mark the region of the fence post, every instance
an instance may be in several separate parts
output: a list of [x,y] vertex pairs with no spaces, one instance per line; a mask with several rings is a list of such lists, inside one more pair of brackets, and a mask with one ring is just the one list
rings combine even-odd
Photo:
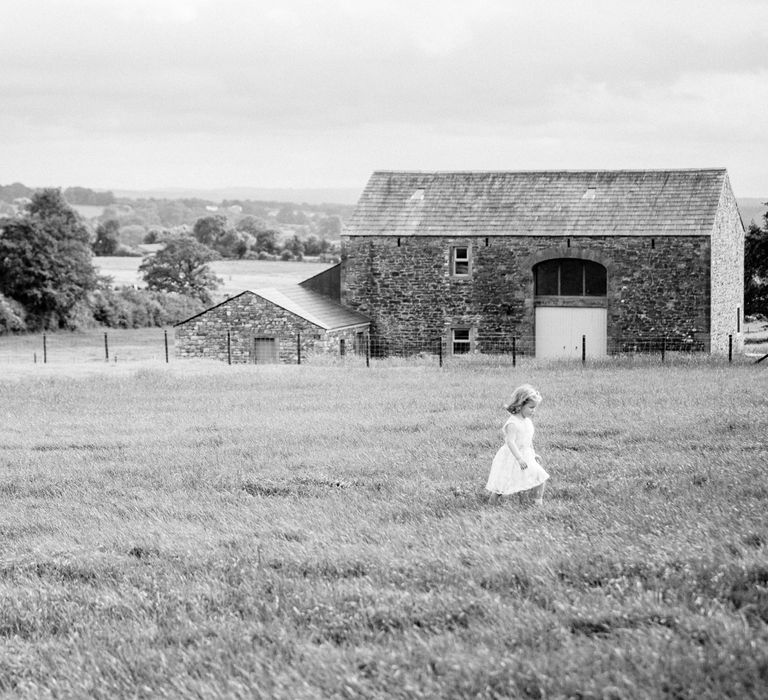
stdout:
[[585,364],[586,358],[586,336],[582,334],[582,364]]
[[661,354],[661,362],[664,363],[665,361],[666,338],[666,336],[665,335],[662,339]]
[[47,339],[46,334],[43,334],[43,363],[47,363]]
[[227,350],[228,364],[231,365],[231,333],[228,329],[227,334]]
[[299,331],[297,334],[297,364],[301,366],[301,335]]
[[728,360],[730,364],[732,361],[733,339],[733,336],[729,333],[728,340]]
[[368,336],[365,343],[366,347],[366,367],[370,367],[370,336]]
[[164,330],[164,336],[165,356],[165,360],[167,364],[169,360],[168,345],[168,339],[167,330]]
[[439,367],[443,368],[443,348],[442,337],[438,338],[438,349],[439,363]]
[[104,334],[105,361],[108,362],[109,360],[109,352],[108,339],[108,335],[106,331]]
[[513,334],[512,339],[512,366],[515,367],[516,365],[516,338]]
[[36,365],[37,362],[37,353],[35,352],[33,352],[33,360]]

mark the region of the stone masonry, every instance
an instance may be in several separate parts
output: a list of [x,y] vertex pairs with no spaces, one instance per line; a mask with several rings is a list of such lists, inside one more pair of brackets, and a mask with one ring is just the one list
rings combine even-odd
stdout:
[[[709,291],[711,244],[709,236],[603,236],[599,237],[527,236],[455,237],[433,236],[344,236],[342,303],[372,319],[372,339],[405,338],[426,344],[440,337],[447,338],[452,326],[471,326],[480,344],[484,335],[509,334],[531,339],[534,335],[534,292],[533,265],[546,259],[572,257],[595,261],[607,268],[607,298],[569,298],[569,302],[607,306],[609,349],[636,339],[653,339],[665,336],[671,341],[710,350],[711,299]],[[451,249],[455,246],[470,247],[470,274],[465,277],[452,277],[449,272]],[[716,293],[731,294],[724,281]]]
[[318,353],[340,354],[342,339],[346,351],[351,353],[356,346],[363,328],[350,328],[335,330],[325,330],[251,292],[244,292],[176,326],[176,356],[182,358],[201,358],[228,361],[227,335],[229,331],[231,363],[254,363],[254,337],[274,337],[278,343],[279,363],[298,363],[299,346],[303,359]]
[[723,353],[728,352],[728,335],[733,337],[733,350],[742,351],[744,339],[743,331],[744,259],[745,234],[735,198],[726,176],[716,216],[712,234],[712,256],[711,295],[712,299],[711,324],[712,352]]

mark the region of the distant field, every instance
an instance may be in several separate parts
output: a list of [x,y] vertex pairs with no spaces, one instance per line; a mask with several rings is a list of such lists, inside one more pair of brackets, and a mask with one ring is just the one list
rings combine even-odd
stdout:
[[[223,281],[216,293],[217,297],[232,296],[246,290],[267,287],[295,284],[332,266],[327,263],[313,262],[241,260],[219,260],[210,264],[212,269]],[[143,286],[143,282],[137,271],[142,258],[136,257],[94,257],[93,261],[100,274],[112,276],[115,285],[128,285]]]
[[87,219],[92,219],[102,215],[106,207],[99,205],[69,205],[82,216]]
[[[680,698],[707,700],[764,698],[768,680],[768,526],[766,369],[759,365],[615,368],[525,364],[515,369],[247,366],[178,361],[164,366],[94,363],[85,375],[49,366],[18,376],[0,372],[3,430],[0,446],[0,636],[0,695],[17,698],[418,698]],[[500,443],[501,405],[515,384],[531,380],[545,396],[537,415],[536,445],[551,476],[543,508],[522,507],[516,499],[492,508],[482,494],[490,463]]]

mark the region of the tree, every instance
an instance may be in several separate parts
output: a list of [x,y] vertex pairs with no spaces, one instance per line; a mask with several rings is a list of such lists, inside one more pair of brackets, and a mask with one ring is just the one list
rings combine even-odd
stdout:
[[267,226],[264,220],[248,214],[238,221],[235,228],[239,231],[246,232],[255,238],[259,233],[267,230]]
[[304,255],[304,244],[298,235],[294,235],[284,243],[284,249],[290,251],[293,256],[300,258]]
[[341,217],[334,215],[320,219],[318,227],[318,231],[320,238],[338,239],[340,237],[342,229]]
[[109,220],[102,222],[97,226],[96,233],[96,239],[93,245],[93,253],[97,256],[112,256],[116,254],[120,246],[119,235],[120,223],[114,219]]
[[212,248],[217,239],[224,235],[227,229],[227,218],[221,215],[202,217],[196,221],[193,228],[193,236],[199,243]]
[[752,222],[747,232],[745,242],[745,264],[744,269],[745,281],[745,314],[755,314],[759,313],[768,316],[768,210],[763,218],[765,222],[765,228],[762,229]]
[[207,304],[212,302],[211,292],[215,290],[221,281],[209,268],[208,263],[217,257],[215,252],[191,237],[183,236],[167,240],[164,248],[153,255],[145,257],[138,269],[149,289],[175,292],[196,298]]
[[20,332],[26,330],[25,315],[23,307],[16,301],[0,294],[0,335],[15,332]]
[[317,256],[324,252],[322,243],[318,237],[311,233],[304,241],[304,253],[309,256]]
[[216,251],[220,253],[222,257],[229,258],[237,258],[242,259],[255,244],[255,239],[250,234],[243,231],[232,229],[227,229],[222,235],[217,238],[213,245]]
[[26,309],[28,326],[32,328],[71,328],[75,326],[77,315],[90,292],[98,286],[97,274],[92,264],[88,230],[77,214],[67,205],[58,189],[44,189],[34,194],[23,217],[0,224],[0,292],[20,303]]
[[63,195],[66,201],[76,205],[86,205],[107,206],[115,203],[115,199],[114,194],[110,191],[100,192],[96,192],[88,188],[82,187],[70,187],[65,189]]
[[278,245],[277,240],[278,236],[278,232],[270,229],[270,230],[259,231],[256,236],[256,251],[263,252],[270,254],[275,254],[278,249]]

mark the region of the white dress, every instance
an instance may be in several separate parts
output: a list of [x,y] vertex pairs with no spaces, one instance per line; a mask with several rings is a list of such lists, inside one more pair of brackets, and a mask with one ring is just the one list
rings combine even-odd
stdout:
[[548,474],[535,458],[533,445],[534,425],[530,418],[523,418],[513,413],[505,424],[502,430],[507,440],[512,440],[527,464],[527,468],[523,470],[507,445],[506,441],[498,450],[493,460],[489,477],[485,489],[494,493],[507,495],[537,487],[549,478]]

